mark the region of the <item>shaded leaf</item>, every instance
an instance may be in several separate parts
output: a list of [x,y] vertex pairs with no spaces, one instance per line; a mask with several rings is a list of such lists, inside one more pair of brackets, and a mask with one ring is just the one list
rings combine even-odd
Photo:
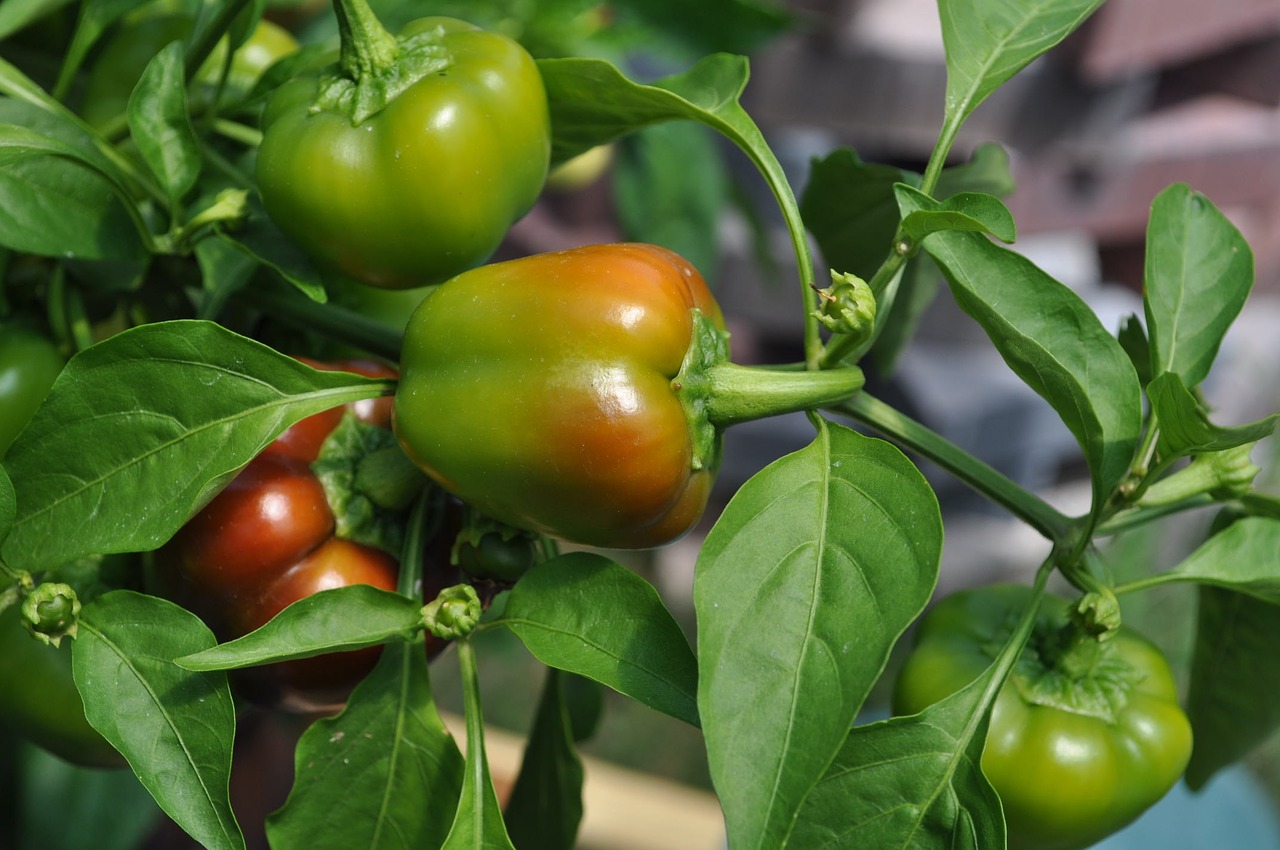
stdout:
[[1256,442],[1274,433],[1280,414],[1274,414],[1256,422],[1234,427],[1222,427],[1212,424],[1204,408],[1175,372],[1165,372],[1151,381],[1146,391],[1160,426],[1159,441],[1162,451],[1174,456],[1194,452],[1220,451]]
[[552,668],[547,671],[542,695],[526,747],[520,770],[505,809],[505,819],[510,837],[521,850],[573,850],[583,812],[582,791],[584,777],[583,766],[574,746],[569,714],[562,688],[566,674]]
[[514,632],[534,655],[546,665],[594,679],[655,709],[697,726],[697,663],[682,631],[664,606],[655,589],[636,574],[602,556],[576,551],[538,565],[524,575],[510,593],[503,613],[492,621]]

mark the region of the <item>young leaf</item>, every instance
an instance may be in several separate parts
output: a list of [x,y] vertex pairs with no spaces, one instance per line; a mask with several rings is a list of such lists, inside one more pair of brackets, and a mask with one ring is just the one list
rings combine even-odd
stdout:
[[1007,244],[1016,241],[1016,225],[1007,207],[996,197],[983,193],[964,192],[935,203],[917,189],[905,184],[899,184],[894,187],[900,208],[912,210],[904,215],[901,225],[905,232],[918,241],[935,232],[950,231],[965,231],[991,234]]
[[1270,435],[1275,429],[1280,414],[1273,414],[1261,420],[1241,426],[1223,427],[1211,423],[1203,407],[1175,372],[1166,372],[1151,381],[1146,392],[1161,429],[1159,439],[1162,450],[1174,456],[1194,452],[1219,451],[1256,442]]
[[960,126],[981,102],[1033,60],[1060,42],[1088,18],[1103,0],[1050,0],[1046,2],[1026,3],[1013,0],[938,0],[947,68],[943,140],[954,139]]
[[852,729],[829,770],[807,798],[788,846],[810,850],[857,850],[864,848],[916,850],[1005,847],[1005,830],[1000,801],[979,767],[989,719],[989,692],[995,665],[984,675],[959,692],[911,717],[899,717]]
[[461,754],[438,714],[431,694],[428,665],[421,640],[387,645],[374,669],[354,690],[343,713],[316,721],[302,736],[295,753],[295,780],[285,805],[267,819],[267,835],[273,847],[394,849],[440,847],[457,805],[464,767]]
[[208,321],[172,321],[140,326],[109,338],[73,357],[56,381],[46,401],[7,453],[5,463],[17,493],[18,516],[1,552],[8,564],[31,570],[52,566],[89,554],[147,551],[163,543],[243,466],[289,425],[316,412],[390,391],[389,382],[315,369]]
[[510,795],[504,814],[509,836],[521,850],[573,850],[583,811],[582,803],[583,767],[573,743],[569,714],[561,687],[566,675],[553,668],[548,668],[542,695],[525,751],[520,771]]
[[[1212,536],[1176,566],[1162,576],[1162,580],[1189,581],[1218,586],[1249,595],[1273,605],[1280,605],[1280,520],[1270,517],[1244,517]],[[1280,607],[1274,614],[1280,616]]]
[[995,245],[983,235],[959,232],[940,232],[925,238],[923,246],[944,271],[959,306],[982,326],[1007,364],[1022,380],[1053,407],[1080,444],[1093,478],[1094,510],[1099,510],[1126,474],[1138,441],[1142,420],[1141,391],[1133,365],[1115,338],[1104,328],[1095,313],[1070,289],[1051,278],[1025,257]]
[[1187,708],[1196,741],[1185,778],[1192,789],[1201,789],[1218,770],[1237,761],[1280,728],[1280,657],[1275,648],[1280,645],[1280,610],[1273,604],[1249,595],[1224,588],[1204,586],[1199,589],[1199,612],[1187,704]]
[[476,668],[474,648],[468,639],[463,639],[458,645],[464,696],[467,732],[466,764],[461,795],[453,823],[440,850],[515,850],[507,833],[490,773],[484,740],[484,726]]
[[1249,247],[1236,228],[1203,196],[1180,183],[1163,190],[1153,202],[1147,233],[1144,279],[1144,299],[1150,343],[1151,373],[1175,372],[1187,387],[1195,387],[1207,376],[1225,333],[1242,308],[1253,283],[1253,257]]
[[54,92],[60,96],[69,90],[77,74],[90,51],[104,32],[121,17],[141,5],[139,0],[88,0],[81,7],[72,39],[65,52]]
[[511,591],[502,614],[492,621],[513,631],[535,657],[547,665],[591,678],[666,714],[697,726],[697,663],[681,629],[663,605],[655,589],[636,574],[602,556],[576,551],[537,565],[520,579]]
[[176,208],[180,198],[196,184],[201,164],[199,144],[189,119],[184,71],[184,54],[182,42],[175,41],[170,43],[150,60],[129,100],[127,113],[131,136],[143,159],[168,193],[171,208]]
[[838,752],[860,706],[882,670],[892,646],[929,599],[936,580],[943,535],[937,500],[922,475],[895,447],[836,425],[825,423],[811,446],[772,463],[737,492],[708,536],[698,560],[693,595],[698,616],[699,702],[712,778],[726,816],[730,844],[736,848],[782,847],[803,801]]
[[188,670],[225,670],[309,657],[337,651],[351,651],[394,641],[411,641],[422,631],[421,605],[414,599],[367,585],[355,584],[321,591],[294,602],[257,630],[236,639],[179,659],[176,663]]
[[125,758],[162,809],[202,846],[214,850],[244,850],[244,839],[232,812],[228,793],[236,715],[225,673],[190,672],[176,666],[172,659],[213,646],[216,638],[198,618],[172,603],[126,590],[116,590],[94,599],[82,608],[72,657],[74,678],[84,701],[87,719]]

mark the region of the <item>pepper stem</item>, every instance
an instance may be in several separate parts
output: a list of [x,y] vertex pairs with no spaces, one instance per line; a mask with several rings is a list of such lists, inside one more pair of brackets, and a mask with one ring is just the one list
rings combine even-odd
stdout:
[[813,371],[784,370],[765,367],[751,367],[725,362],[709,368],[704,372],[707,387],[706,416],[713,425],[723,428],[733,424],[824,406],[845,400],[861,389],[865,381],[862,371],[853,365]]
[[339,30],[340,44],[339,64],[343,72],[352,79],[358,81],[377,75],[393,66],[399,53],[397,40],[381,23],[365,0],[332,0]]
[[694,469],[714,468],[718,465],[719,433],[733,424],[834,404],[854,396],[864,385],[863,371],[852,365],[823,370],[802,370],[772,367],[751,367],[734,364],[729,360],[727,335],[695,308],[693,338],[680,371],[670,385],[684,408],[692,439]]

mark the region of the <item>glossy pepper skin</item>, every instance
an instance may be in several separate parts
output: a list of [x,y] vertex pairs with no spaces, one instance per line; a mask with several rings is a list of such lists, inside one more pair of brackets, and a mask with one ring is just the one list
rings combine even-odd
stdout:
[[[1179,705],[1173,676],[1164,655],[1149,641],[1124,626],[1101,642],[1084,637],[1079,654],[1057,654],[1066,621],[1066,601],[1047,596],[1024,653],[995,701],[981,767],[1003,802],[1010,850],[1075,850],[1088,847],[1131,822],[1168,792],[1182,775],[1190,755],[1192,739],[1189,722]],[[995,585],[955,594],[941,601],[920,621],[914,646],[896,682],[892,705],[896,714],[914,714],[965,686],[988,667],[1032,598],[1030,588],[1019,585]]]
[[[390,428],[390,398],[368,399],[313,415],[289,428],[255,458],[157,553],[153,576],[158,591],[201,616],[221,640],[229,640],[257,629],[293,602],[323,590],[354,584],[366,584],[390,591],[397,590],[399,560],[379,549],[335,536],[335,518],[320,481],[310,467],[328,436],[348,411],[367,424]],[[372,669],[380,651],[378,647],[240,670],[235,683],[243,694],[258,704],[300,713],[329,712],[341,707],[352,688]],[[454,580],[458,572],[449,566],[447,546],[430,552],[424,566],[424,596],[429,599]],[[372,361],[351,360],[328,363],[307,362],[318,368],[339,369],[373,377],[395,377],[396,371]],[[435,653],[445,646],[442,641],[428,640],[428,652]]]
[[399,289],[437,283],[484,261],[495,251],[510,225],[533,205],[545,182],[550,157],[550,127],[545,91],[535,62],[516,41],[454,19],[434,17],[411,22],[398,36],[399,44],[426,43],[439,55],[435,68],[367,118],[353,119],[350,110],[322,98],[322,77],[302,77],[285,84],[270,98],[262,120],[264,137],[257,156],[257,180],[265,208],[277,225],[321,266],[374,286]]
[[688,531],[703,514],[714,477],[713,463],[694,469],[694,449],[684,407],[671,389],[694,336],[694,307],[719,331],[725,330],[721,311],[698,271],[673,252],[649,244],[596,245],[490,265],[461,274],[433,291],[411,317],[406,331],[393,427],[408,455],[440,484],[487,515],[517,527],[594,546],[644,548],[668,543]]

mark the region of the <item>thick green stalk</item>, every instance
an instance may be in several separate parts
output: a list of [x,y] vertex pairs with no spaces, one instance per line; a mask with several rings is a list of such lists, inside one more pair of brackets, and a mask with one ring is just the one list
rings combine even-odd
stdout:
[[316,302],[299,294],[276,287],[257,286],[240,289],[234,297],[269,312],[272,317],[302,329],[315,330],[394,362],[399,362],[404,333],[375,320],[333,304]]
[[977,458],[886,404],[863,392],[829,408],[871,426],[887,437],[921,454],[1037,530],[1057,547],[1068,541],[1074,530],[1073,521],[1041,499]]
[[343,72],[356,82],[385,72],[395,64],[399,51],[396,38],[385,29],[365,0],[333,0],[333,6],[337,20],[340,40],[339,65]]
[[703,373],[706,383],[705,413],[711,423],[721,428],[734,424],[794,412],[832,405],[849,398],[859,391],[866,381],[860,368],[850,366],[821,370],[792,370],[751,367],[726,362],[709,368]]

